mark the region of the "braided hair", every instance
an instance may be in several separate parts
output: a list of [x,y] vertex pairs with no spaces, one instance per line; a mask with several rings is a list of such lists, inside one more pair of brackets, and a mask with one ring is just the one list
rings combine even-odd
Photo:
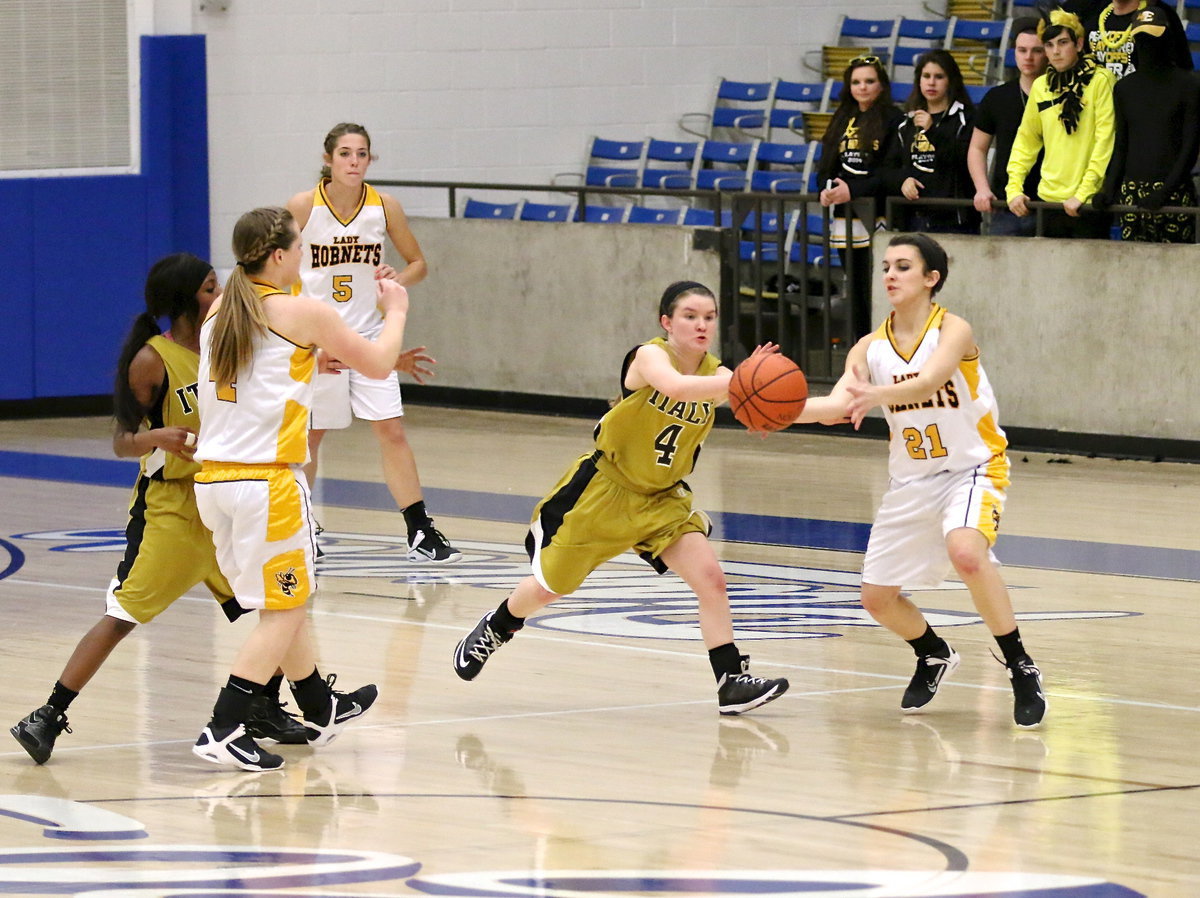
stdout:
[[233,236],[233,250],[237,263],[225,287],[221,303],[214,320],[210,352],[210,375],[219,387],[230,386],[237,378],[238,372],[253,359],[255,338],[267,331],[268,321],[251,276],[260,272],[273,251],[289,249],[298,236],[294,217],[283,207],[265,207],[252,210],[242,215],[235,225]]

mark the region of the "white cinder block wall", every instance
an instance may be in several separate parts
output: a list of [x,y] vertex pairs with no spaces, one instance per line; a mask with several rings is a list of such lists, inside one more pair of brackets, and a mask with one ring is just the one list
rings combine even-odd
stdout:
[[[811,80],[802,62],[805,52],[833,39],[842,12],[873,19],[901,15],[928,17],[919,1],[879,3],[809,0],[226,0],[155,0],[155,28],[160,34],[190,30],[207,35],[212,247],[214,264],[232,265],[228,241],[236,216],[257,205],[279,204],[316,181],[323,135],[337,121],[359,121],[369,128],[377,156],[370,177],[542,184],[559,172],[580,170],[589,136],[683,138],[677,123],[682,113],[707,109],[718,78]],[[445,192],[413,189],[393,191],[412,215],[445,215]]]

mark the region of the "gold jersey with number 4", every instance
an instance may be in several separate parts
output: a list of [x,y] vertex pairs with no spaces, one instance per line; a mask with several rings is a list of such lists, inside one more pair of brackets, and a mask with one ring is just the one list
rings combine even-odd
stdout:
[[[677,401],[648,385],[632,392],[623,390],[623,397],[601,420],[596,428],[595,443],[604,456],[598,463],[601,471],[636,492],[650,494],[671,488],[693,470],[701,445],[713,426],[715,401]],[[702,376],[715,375],[721,362],[711,354],[706,354],[695,374]],[[645,344],[663,347],[677,371],[679,364],[665,338],[658,337]],[[622,383],[635,354],[636,348],[627,355],[621,373]]]
[[[905,482],[943,472],[960,472],[984,465],[986,473],[1001,490],[1008,484],[1009,464],[1006,454],[1007,440],[998,423],[997,403],[977,353],[961,361],[949,380],[938,389],[930,399],[917,403],[883,408],[890,431],[889,473],[894,482]],[[909,353],[898,347],[890,316],[872,336],[867,348],[867,361],[872,384],[888,385],[916,377],[936,350],[946,310],[935,303],[914,349]]]
[[387,219],[380,194],[368,184],[364,184],[359,203],[346,219],[339,218],[327,196],[325,179],[313,190],[313,208],[302,232],[303,254],[300,274],[303,294],[324,300],[334,306],[348,326],[361,334],[370,334],[381,325],[382,317],[377,307],[378,289],[375,280],[375,269],[383,263],[384,243],[387,232]]

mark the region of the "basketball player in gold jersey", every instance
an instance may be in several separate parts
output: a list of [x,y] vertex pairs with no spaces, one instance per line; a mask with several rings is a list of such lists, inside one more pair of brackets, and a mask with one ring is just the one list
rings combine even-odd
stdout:
[[[191,588],[203,581],[231,621],[244,612],[218,567],[210,533],[201,522],[195,503],[193,477],[200,467],[192,458],[200,421],[196,403],[200,321],[221,292],[211,265],[193,255],[182,253],[162,258],[148,271],[145,287],[145,311],[136,318],[119,355],[114,395],[115,418],[114,451],[118,457],[140,457],[140,472],[130,502],[125,555],[108,589],[105,613],[79,642],[45,703],[9,730],[38,765],[48,761],[58,736],[69,729],[65,712],[115,648],[139,624],[148,623]],[[286,743],[307,742],[305,729],[279,706],[280,677],[276,675],[254,705],[247,726],[256,736]],[[160,333],[159,318],[169,320],[169,332]]]
[[[598,422],[594,452],[579,459],[535,510],[526,545],[534,570],[495,611],[489,611],[456,647],[453,666],[460,679],[473,680],[491,655],[520,629],[529,615],[578,588],[595,568],[631,548],[661,574],[673,569],[697,595],[701,630],[716,680],[720,714],[737,715],[781,696],[788,687],[787,679],[764,679],[748,674],[748,657],[740,654],[733,640],[732,617],[724,575],[707,537],[712,527],[704,513],[692,510],[691,491],[683,479],[692,471],[702,443],[712,428],[716,406],[726,399],[731,373],[710,351],[717,332],[717,304],[712,292],[701,284],[684,281],[670,285],[660,299],[660,323],[667,334],[632,349],[623,360],[620,401]],[[756,348],[755,355],[778,351],[772,343]]]
[[1010,474],[1006,437],[998,425],[996,404],[970,324],[933,301],[946,281],[949,266],[944,248],[929,236],[899,235],[890,240],[883,262],[883,281],[893,312],[879,328],[856,343],[847,356],[845,372],[829,396],[810,399],[797,422],[839,423],[847,418],[857,427],[871,407],[882,406],[889,428],[889,485],[872,527],[862,571],[862,604],[876,621],[909,642],[918,658],[916,671],[901,701],[905,712],[918,711],[934,697],[942,681],[958,667],[961,657],[931,628],[920,610],[901,590],[934,588],[952,567],[967,586],[976,608],[1003,653],[1014,696],[1014,720],[1021,728],[1039,726],[1047,709],[1039,670],[1024,649],[1008,592],[990,549],[996,539]]
[[[427,272],[425,259],[399,202],[363,180],[372,161],[370,137],[362,125],[341,122],[328,133],[324,142],[324,164],[319,185],[295,196],[286,204],[301,230],[305,248],[300,274],[304,293],[329,303],[353,330],[372,339],[383,325],[375,304],[376,276],[388,278],[407,288],[423,280]],[[326,430],[348,428],[354,416],[369,421],[379,443],[385,482],[406,521],[409,560],[446,565],[462,558],[436,527],[427,512],[413,451],[407,439],[399,382],[395,370],[382,378],[371,378],[351,370],[337,370],[317,376],[309,440],[311,460],[305,469],[310,489],[315,485],[319,451]],[[385,240],[390,241],[407,264],[399,271],[384,263]],[[399,366],[420,382],[419,369],[402,363],[413,358],[428,361],[419,348],[406,353]]]

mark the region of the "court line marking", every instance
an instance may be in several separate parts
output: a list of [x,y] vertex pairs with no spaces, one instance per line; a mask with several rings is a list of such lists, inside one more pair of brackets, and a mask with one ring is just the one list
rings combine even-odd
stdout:
[[[530,632],[523,638],[566,643],[573,645],[630,651],[645,654],[694,659],[697,652],[656,648],[642,645],[555,636],[541,632]],[[1115,705],[1200,714],[1200,707],[1125,699],[1112,696],[1090,695],[1047,690],[1046,695],[1053,699],[1099,702]],[[412,621],[396,618],[325,610],[314,606],[312,614],[376,623],[399,624],[451,631],[461,633],[466,630],[462,625],[423,621]],[[764,666],[779,669],[887,680],[892,683],[905,683],[911,676],[885,674],[863,671],[805,665],[773,661],[764,662]],[[11,578],[0,582],[54,589],[66,589],[99,593],[96,587],[69,586],[45,581],[15,580]],[[944,685],[948,688],[970,689],[1008,693],[1007,687],[967,683],[951,680]],[[215,601],[209,596],[204,597],[184,595],[178,601],[209,603]],[[833,695],[852,690],[830,690],[826,692],[795,693],[798,696]],[[690,704],[702,702],[685,702],[679,704]]]

